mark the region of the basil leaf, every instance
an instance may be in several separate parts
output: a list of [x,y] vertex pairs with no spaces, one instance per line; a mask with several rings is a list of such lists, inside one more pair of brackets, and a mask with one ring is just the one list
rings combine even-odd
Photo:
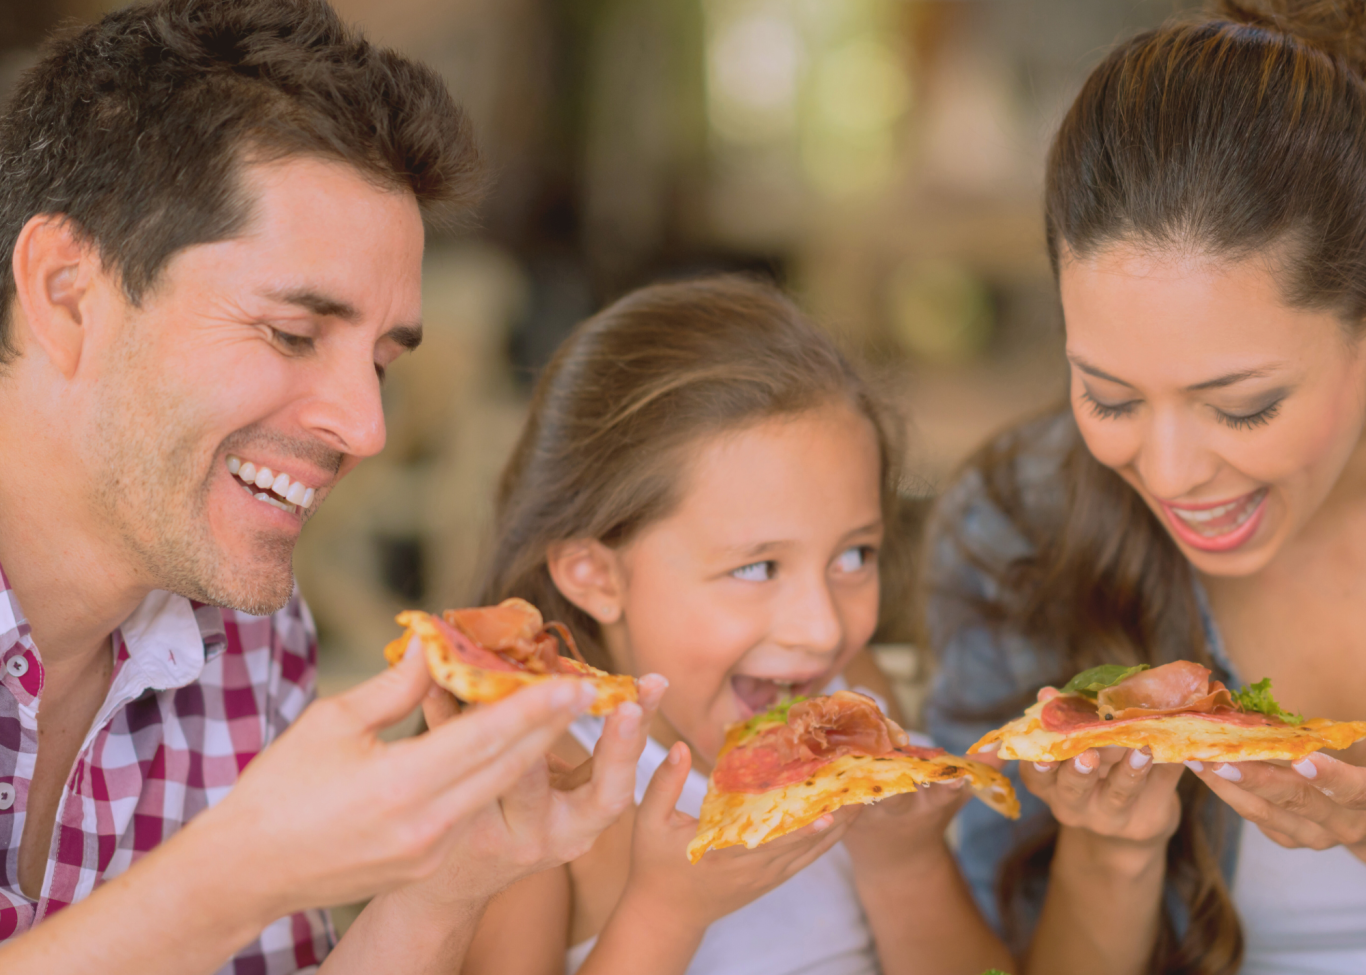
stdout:
[[1291,725],[1300,725],[1304,720],[1303,715],[1290,713],[1282,709],[1272,694],[1270,677],[1231,693],[1234,701],[1246,711],[1253,711],[1282,720]]
[[787,699],[779,702],[767,711],[752,717],[746,721],[741,732],[740,740],[745,740],[766,727],[786,723],[788,714],[792,706],[807,699],[804,695]]
[[1139,672],[1149,669],[1150,665],[1144,664],[1128,667],[1115,664],[1106,664],[1083,671],[1072,678],[1060,691],[1064,694],[1075,694],[1094,699],[1100,690],[1110,687]]

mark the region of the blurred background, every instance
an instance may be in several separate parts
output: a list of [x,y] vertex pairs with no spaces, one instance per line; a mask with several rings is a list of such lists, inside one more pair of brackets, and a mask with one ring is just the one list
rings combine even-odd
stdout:
[[[910,521],[970,450],[995,429],[1058,400],[1063,393],[1060,317],[1040,231],[1041,174],[1050,135],[1087,71],[1113,42],[1189,6],[1176,0],[333,0],[339,11],[373,38],[433,64],[474,119],[494,181],[491,194],[463,232],[431,238],[424,269],[426,340],[420,353],[393,366],[386,387],[389,446],[341,484],[305,531],[295,564],[322,638],[320,691],[335,692],[379,670],[400,608],[458,606],[468,599],[483,547],[493,485],[518,430],[536,374],[577,320],[648,280],[737,269],[773,277],[889,381],[911,424],[912,462],[904,488]],[[86,20],[121,4],[104,0],[0,0],[0,93],[22,72],[45,33],[64,20]],[[879,654],[913,715],[924,669],[907,639],[904,600],[889,599]]]

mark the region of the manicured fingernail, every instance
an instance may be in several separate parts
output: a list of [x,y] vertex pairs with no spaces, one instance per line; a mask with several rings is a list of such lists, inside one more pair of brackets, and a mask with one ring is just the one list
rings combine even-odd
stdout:
[[1094,771],[1094,767],[1082,763],[1082,756],[1078,756],[1073,760],[1073,764],[1076,771],[1082,774],[1088,774]]
[[1046,763],[1034,762],[1033,765],[1036,770],[1040,772],[1047,772],[1051,771],[1053,767],[1052,763]]
[[631,702],[623,702],[617,709],[619,715],[618,732],[619,737],[626,739],[634,737],[638,729],[640,719],[643,712],[638,704]]
[[980,754],[987,754],[995,752],[1000,748],[1000,741],[995,741],[987,744],[976,750]]
[[1152,756],[1138,749],[1135,749],[1130,752],[1128,763],[1132,769],[1137,770],[1141,769],[1148,765],[1152,758]]
[[1203,762],[1196,760],[1189,760],[1184,762],[1187,767],[1193,771],[1198,773],[1204,770]]
[[1233,765],[1229,764],[1224,764],[1212,769],[1215,774],[1231,782],[1240,782],[1243,778],[1241,771]]
[[813,823],[813,830],[818,832],[823,831],[828,828],[833,824],[833,819],[828,815],[823,815]]
[[1292,768],[1301,775],[1306,778],[1312,779],[1317,776],[1317,769],[1315,764],[1308,756],[1298,762],[1292,764]]

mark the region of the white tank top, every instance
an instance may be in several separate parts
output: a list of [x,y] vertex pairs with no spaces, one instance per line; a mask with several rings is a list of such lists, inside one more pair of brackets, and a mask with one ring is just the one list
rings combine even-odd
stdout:
[[1233,886],[1233,899],[1242,920],[1246,942],[1245,960],[1239,975],[1363,975],[1366,971],[1366,865],[1342,846],[1327,850],[1285,849],[1268,838],[1253,824],[1244,820]]
[[[878,975],[880,968],[871,932],[855,889],[851,859],[841,843],[786,882],[747,905],[710,925],[687,971],[688,975],[825,975]],[[637,765],[635,800],[638,805],[654,772],[667,756],[667,749],[650,738]],[[695,770],[690,772],[676,808],[695,817],[699,815],[708,780]],[[581,717],[569,728],[577,741],[591,751],[602,731],[602,718]],[[566,975],[574,975],[595,946],[596,937],[567,949]],[[828,693],[848,687],[840,677],[825,688]]]

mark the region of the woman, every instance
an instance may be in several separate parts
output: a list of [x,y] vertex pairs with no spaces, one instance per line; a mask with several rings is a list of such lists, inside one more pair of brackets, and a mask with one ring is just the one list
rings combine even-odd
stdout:
[[[1366,3],[1286,0],[1280,3],[1221,3],[1211,20],[1171,24],[1122,44],[1093,72],[1062,124],[1048,161],[1045,219],[1066,323],[1071,409],[1012,430],[978,454],[940,504],[931,536],[927,625],[941,663],[929,719],[938,743],[957,751],[1031,702],[1036,691],[1097,663],[1197,660],[1232,687],[1268,676],[1290,710],[1337,719],[1366,718],[1366,171]],[[1025,948],[1030,972],[1360,973],[1366,968],[1366,770],[1356,767],[1366,755],[1317,756],[1292,768],[1260,764],[1155,767],[1146,753],[1106,748],[1063,764],[1018,768],[1035,814],[1013,827],[967,808],[962,816],[962,862],[978,895]]]

